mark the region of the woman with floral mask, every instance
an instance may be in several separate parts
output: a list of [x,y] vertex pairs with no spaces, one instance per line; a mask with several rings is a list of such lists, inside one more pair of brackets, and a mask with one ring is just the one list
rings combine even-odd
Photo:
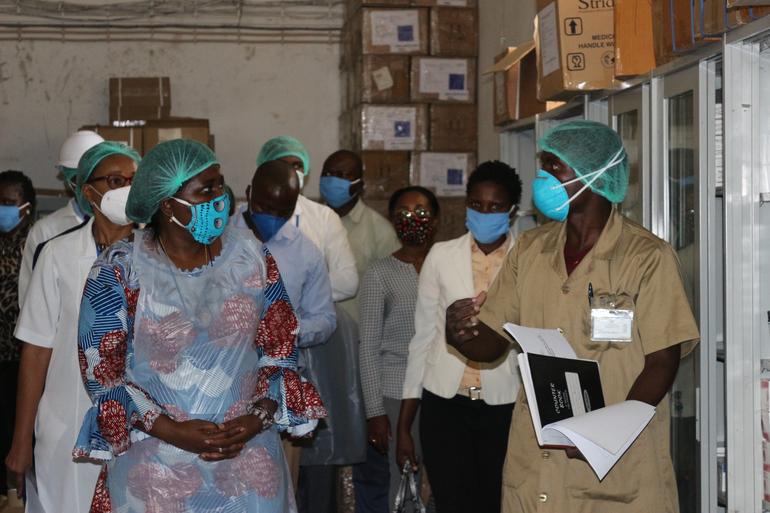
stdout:
[[483,365],[464,357],[447,345],[444,335],[446,307],[457,299],[488,290],[513,242],[511,219],[515,216],[521,193],[521,181],[514,170],[502,162],[490,161],[481,164],[469,177],[466,188],[466,222],[469,232],[459,238],[435,244],[426,258],[420,278],[415,318],[416,331],[410,343],[397,432],[397,460],[401,467],[408,459],[416,469],[415,441],[410,431],[420,406],[420,437],[424,459],[438,513],[467,511],[490,512],[499,510],[499,497],[503,460],[512,410],[519,383],[515,355],[507,355],[493,364]]
[[302,381],[296,371],[298,322],[271,254],[247,231],[228,225],[229,201],[218,161],[210,149],[197,142],[179,139],[159,144],[148,153],[136,173],[125,210],[129,219],[149,226],[104,252],[92,268],[83,294],[78,341],[82,377],[94,405],[86,414],[73,455],[104,461],[91,512],[176,512],[236,511],[266,513],[296,512],[278,433],[279,429],[300,437],[310,432],[325,412],[314,386]]
[[19,377],[19,390],[12,447],[6,458],[6,465],[15,477],[19,498],[25,493],[25,473],[30,486],[26,487],[27,511],[31,513],[55,511],[65,513],[79,513],[88,509],[99,472],[99,466],[86,462],[74,463],[70,450],[90,401],[81,381],[76,346],[80,300],[88,274],[97,257],[113,243],[131,235],[132,225],[125,217],[125,199],[140,158],[135,151],[119,142],[105,141],[89,148],[80,158],[75,178],[79,208],[89,215],[89,219],[38,246],[32,275],[18,320],[15,335],[22,343]]
[[[364,275],[359,293],[360,369],[367,423],[369,444],[382,454],[387,455],[390,465],[390,483],[384,477],[382,485],[390,490],[387,510],[391,511],[400,479],[400,471],[395,458],[395,433],[407,360],[409,342],[414,334],[414,314],[419,274],[426,256],[431,248],[438,223],[439,205],[434,193],[422,187],[414,186],[398,190],[391,197],[389,203],[389,217],[403,246],[391,255],[373,263]],[[417,425],[412,428],[412,434],[417,435]]]

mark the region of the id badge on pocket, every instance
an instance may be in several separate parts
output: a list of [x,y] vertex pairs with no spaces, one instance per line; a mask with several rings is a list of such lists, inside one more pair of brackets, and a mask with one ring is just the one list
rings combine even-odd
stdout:
[[629,343],[632,341],[633,329],[634,309],[624,308],[618,303],[623,303],[623,301],[618,301],[612,296],[596,297],[591,308],[591,340],[597,342],[616,342]]

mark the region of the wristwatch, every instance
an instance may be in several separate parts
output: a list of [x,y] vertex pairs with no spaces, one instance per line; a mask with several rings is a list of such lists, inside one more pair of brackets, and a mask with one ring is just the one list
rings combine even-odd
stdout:
[[274,418],[268,409],[256,403],[252,408],[250,413],[256,416],[261,420],[262,426],[262,431],[268,430],[274,423]]

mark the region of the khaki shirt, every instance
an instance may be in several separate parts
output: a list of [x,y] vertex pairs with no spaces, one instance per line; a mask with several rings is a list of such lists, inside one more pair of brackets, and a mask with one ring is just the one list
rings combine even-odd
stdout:
[[[550,223],[521,235],[492,287],[480,314],[481,320],[502,334],[502,324],[508,321],[535,328],[562,328],[578,357],[598,360],[606,405],[624,401],[644,365],[645,355],[681,343],[683,357],[698,342],[699,333],[684,291],[676,257],[671,246],[614,210],[596,245],[568,278],[563,254],[566,238],[566,223]],[[537,443],[527,403],[522,388],[513,414],[503,478],[503,512],[673,513],[678,511],[677,489],[669,449],[669,397],[662,400],[652,421],[601,483],[585,461],[566,458],[564,451],[540,448]],[[590,336],[589,282],[593,286],[594,297],[606,294],[625,294],[635,313],[632,343],[592,343]]]

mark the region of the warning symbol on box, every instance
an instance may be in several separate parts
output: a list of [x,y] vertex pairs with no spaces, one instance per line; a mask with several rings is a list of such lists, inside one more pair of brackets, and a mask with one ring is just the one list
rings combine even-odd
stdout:
[[613,68],[615,64],[615,56],[614,51],[607,51],[602,55],[601,60],[604,67],[609,68]]
[[583,18],[576,17],[572,18],[566,18],[564,22],[565,26],[565,31],[566,35],[573,36],[582,35],[583,32],[582,19]]
[[583,53],[571,53],[567,55],[567,69],[571,71],[579,71],[585,69],[585,57]]

